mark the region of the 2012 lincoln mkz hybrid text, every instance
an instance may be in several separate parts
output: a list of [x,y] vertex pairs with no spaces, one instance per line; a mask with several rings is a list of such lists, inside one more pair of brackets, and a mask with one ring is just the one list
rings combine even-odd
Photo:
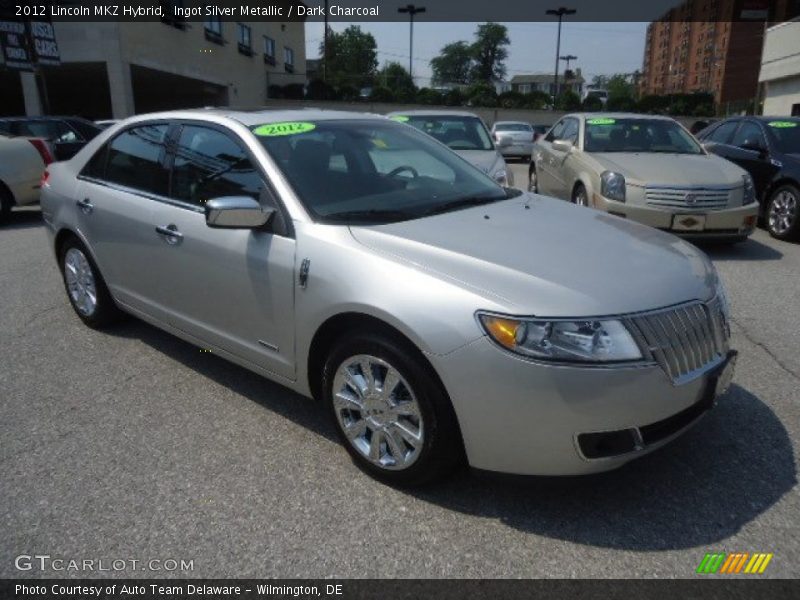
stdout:
[[519,474],[578,474],[609,470],[667,443],[696,421],[730,382],[735,355],[729,348],[728,304],[716,270],[702,252],[671,234],[561,201],[505,188],[437,141],[410,126],[377,116],[308,110],[246,112],[199,110],[137,116],[107,129],[69,161],[53,164],[43,178],[42,210],[71,304],[82,321],[93,328],[108,325],[123,310],[323,403],[331,413],[343,443],[359,467],[386,482],[412,484],[443,476],[465,461],[476,468]]

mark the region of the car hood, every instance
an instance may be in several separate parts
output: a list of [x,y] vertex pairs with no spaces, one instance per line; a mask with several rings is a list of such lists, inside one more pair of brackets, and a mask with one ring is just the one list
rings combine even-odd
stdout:
[[504,165],[504,161],[500,155],[494,150],[489,151],[483,150],[457,150],[457,154],[490,176]]
[[355,239],[373,251],[428,272],[482,295],[498,307],[517,314],[553,317],[614,315],[654,309],[697,299],[708,300],[713,296],[717,278],[715,270],[706,256],[695,247],[670,234],[597,211],[537,195],[527,194],[514,199],[416,220],[384,225],[351,227]]
[[681,187],[700,186],[741,185],[744,172],[741,168],[718,156],[711,154],[690,155],[684,154],[650,153],[594,153],[590,155],[600,163],[603,169],[618,172],[624,175],[628,184],[639,185],[662,185]]

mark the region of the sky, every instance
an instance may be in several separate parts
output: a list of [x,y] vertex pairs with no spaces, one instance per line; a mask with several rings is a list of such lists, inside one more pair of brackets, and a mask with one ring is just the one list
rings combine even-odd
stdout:
[[[602,74],[627,73],[641,68],[647,23],[641,22],[571,22],[567,20],[562,26],[561,55],[573,54],[579,59],[571,63],[571,68],[581,68],[583,76],[590,82],[593,75]],[[557,27],[555,22],[502,23],[508,28],[510,42],[507,62],[507,80],[516,74],[550,72],[554,70]],[[423,87],[429,85],[431,73],[429,62],[446,43],[462,40],[472,43],[478,23],[435,23],[419,22],[414,24],[414,74],[417,85]],[[409,43],[409,27],[407,23],[362,23],[360,28],[373,34],[377,41],[379,63],[397,61],[408,69]],[[319,45],[323,36],[323,23],[308,21],[306,25],[306,46],[307,58],[319,57]],[[339,32],[346,28],[350,23],[332,23],[333,30]],[[563,72],[564,64],[563,60],[558,71]]]

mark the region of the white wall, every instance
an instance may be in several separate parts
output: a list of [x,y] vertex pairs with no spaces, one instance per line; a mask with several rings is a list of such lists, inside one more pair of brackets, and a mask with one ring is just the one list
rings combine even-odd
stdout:
[[765,96],[763,114],[767,115],[784,116],[792,115],[792,105],[800,105],[800,72],[796,76],[774,81],[770,81],[765,84]]
[[766,35],[762,57],[762,61],[759,80],[764,85],[764,105],[763,112],[767,115],[790,115],[794,104],[800,104],[800,21],[795,20],[779,24],[768,29]]

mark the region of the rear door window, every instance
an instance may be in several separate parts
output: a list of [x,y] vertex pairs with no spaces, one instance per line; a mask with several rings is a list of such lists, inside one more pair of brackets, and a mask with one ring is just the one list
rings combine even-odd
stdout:
[[109,145],[105,176],[107,181],[159,196],[168,196],[168,172],[164,165],[166,154],[166,139],[169,126],[165,124],[153,124],[134,127],[119,134]]

